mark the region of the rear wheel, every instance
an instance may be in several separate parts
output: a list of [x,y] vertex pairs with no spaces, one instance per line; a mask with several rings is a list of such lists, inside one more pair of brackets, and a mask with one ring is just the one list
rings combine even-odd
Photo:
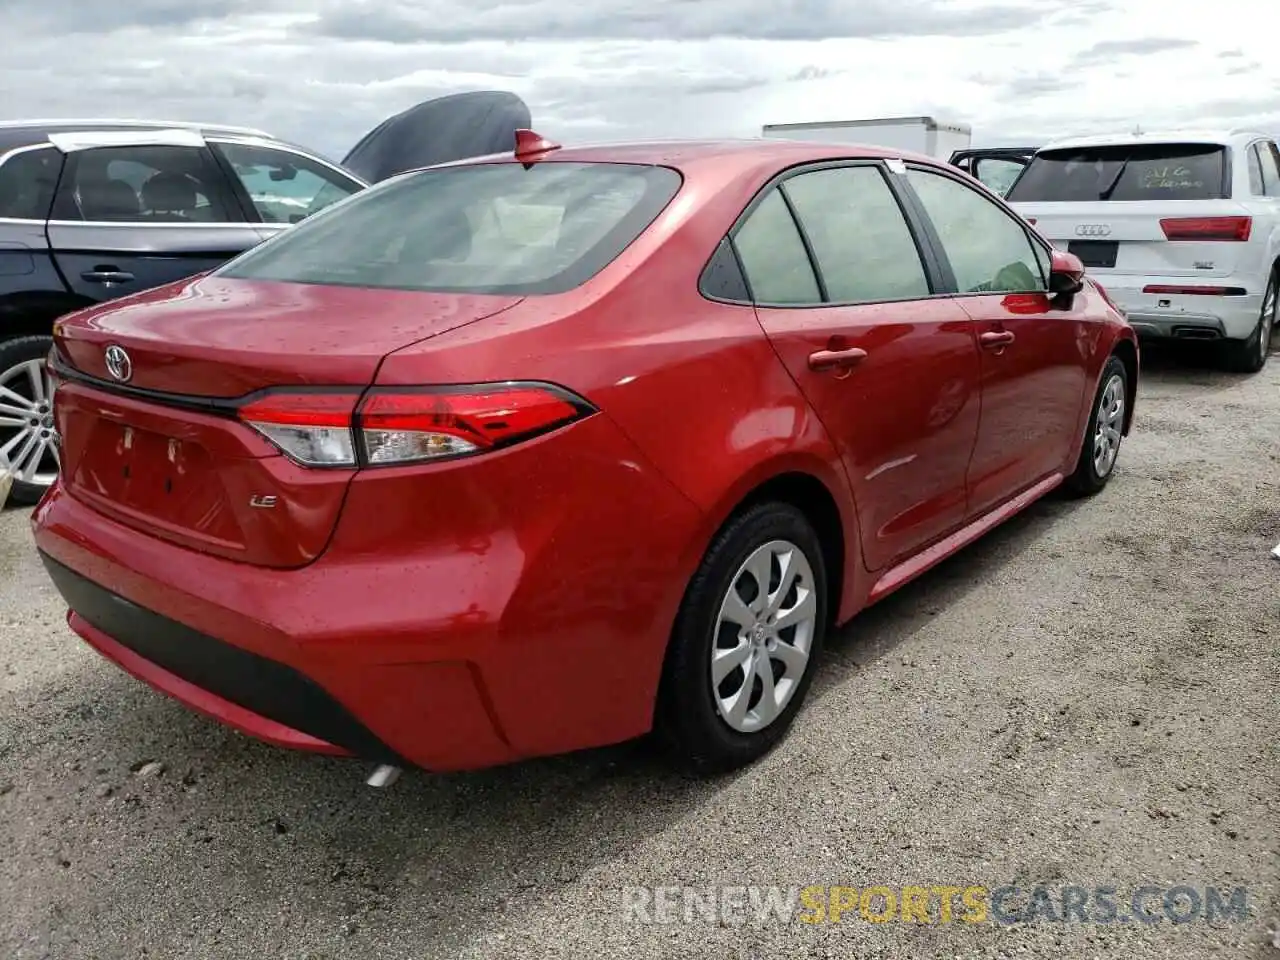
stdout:
[[1273,269],[1264,296],[1257,325],[1251,335],[1243,341],[1230,341],[1225,344],[1226,351],[1225,359],[1228,369],[1242,373],[1255,373],[1261,371],[1267,362],[1272,335],[1275,329],[1280,287],[1280,270]]
[[1105,364],[1076,467],[1065,483],[1068,492],[1080,496],[1094,495],[1104,488],[1112,475],[1122,440],[1128,397],[1128,374],[1124,364],[1117,356],[1111,355]]
[[729,522],[710,547],[686,592],[671,639],[654,721],[657,734],[679,765],[694,773],[709,774],[740,768],[765,754],[783,738],[807,694],[827,623],[827,585],[821,545],[812,527],[801,511],[786,503],[764,503],[748,509]]
[[54,480],[59,468],[58,451],[52,413],[52,384],[46,370],[46,361],[52,342],[50,337],[31,336],[0,342],[0,471],[8,470],[13,480],[8,502],[21,505],[35,504]]

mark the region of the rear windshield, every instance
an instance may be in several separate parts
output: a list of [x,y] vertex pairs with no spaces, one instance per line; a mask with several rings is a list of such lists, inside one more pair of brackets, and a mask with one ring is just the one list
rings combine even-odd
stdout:
[[670,168],[629,164],[553,162],[525,166],[514,162],[469,165],[421,171],[386,183],[321,213],[233,261],[217,273],[224,277],[332,285],[429,291],[531,295],[564,292],[590,279],[632,243],[674,196],[682,183],[680,174]]
[[1224,150],[1222,146],[1187,144],[1156,144],[1083,148],[1045,151],[1038,154],[1015,184],[1006,199],[1012,202],[1059,202],[1173,200],[1207,200],[1224,198]]

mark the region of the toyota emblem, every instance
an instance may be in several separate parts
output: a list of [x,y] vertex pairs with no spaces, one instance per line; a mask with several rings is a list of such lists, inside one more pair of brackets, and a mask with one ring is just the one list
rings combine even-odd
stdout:
[[1091,237],[1096,238],[1109,236],[1111,233],[1111,227],[1106,224],[1084,224],[1076,227],[1075,232],[1076,236],[1083,237]]
[[132,362],[127,352],[121,347],[117,345],[110,345],[105,352],[105,362],[107,370],[114,379],[121,382],[126,382],[132,377]]

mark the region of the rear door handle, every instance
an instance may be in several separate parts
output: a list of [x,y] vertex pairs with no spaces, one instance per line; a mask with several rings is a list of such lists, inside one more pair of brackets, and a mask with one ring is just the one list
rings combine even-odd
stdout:
[[1010,331],[989,331],[980,334],[980,342],[984,347],[997,348],[1006,346],[1015,341],[1015,334]]
[[810,354],[808,361],[810,369],[817,372],[848,369],[858,364],[867,357],[867,352],[859,348],[848,348],[837,350],[820,350]]
[[107,285],[132,282],[135,278],[133,274],[113,267],[99,266],[92,270],[83,272],[81,276],[85,281]]

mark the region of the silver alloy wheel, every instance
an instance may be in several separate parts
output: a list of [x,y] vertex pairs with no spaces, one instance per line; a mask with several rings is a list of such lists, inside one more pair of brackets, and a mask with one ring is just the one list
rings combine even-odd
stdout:
[[1264,363],[1270,351],[1270,343],[1274,330],[1277,308],[1277,293],[1280,286],[1277,276],[1273,275],[1265,292],[1260,321],[1259,342],[1260,356]]
[[25,361],[0,373],[0,469],[8,469],[16,481],[38,487],[52,485],[59,468],[59,456],[52,412],[53,385],[46,371],[44,359]]
[[1107,382],[1102,392],[1097,411],[1093,461],[1096,474],[1100,479],[1108,476],[1114,465],[1119,451],[1125,406],[1124,380],[1117,374],[1113,374]]
[[711,681],[718,713],[731,728],[742,733],[754,733],[770,725],[786,708],[804,677],[817,624],[818,607],[815,578],[810,563],[801,548],[788,541],[774,540],[755,549],[735,573],[717,616],[710,668]]

